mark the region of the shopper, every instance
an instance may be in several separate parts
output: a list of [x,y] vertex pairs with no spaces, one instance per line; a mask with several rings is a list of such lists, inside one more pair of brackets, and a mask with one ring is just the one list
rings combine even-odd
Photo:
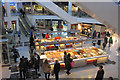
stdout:
[[42,66],[43,68],[43,70],[45,74],[45,79],[48,80],[49,80],[51,67],[50,68],[50,64],[49,64],[47,59],[46,59]]
[[31,34],[33,37],[34,33],[33,35],[34,30],[34,26],[31,26],[30,36]]
[[104,74],[103,66],[99,66],[99,71],[98,69],[97,74],[95,80],[103,80]]
[[32,54],[33,56],[36,51],[34,47],[32,45],[29,52],[31,57],[32,56]]
[[73,61],[70,57],[70,53],[69,53],[66,60],[66,66],[67,72],[66,72],[68,75],[72,73],[68,72],[70,71],[72,67],[71,66],[71,62]]
[[14,53],[13,58],[14,58],[14,62],[17,63],[17,59],[19,56],[18,50],[14,47],[16,46],[13,46],[12,50],[10,51]]
[[[26,77],[25,72],[26,72],[25,69],[26,65],[23,59],[21,57],[20,59],[19,67],[20,75],[20,80],[22,80],[22,78],[25,80]],[[22,76],[23,74],[23,78]]]
[[45,38],[45,34],[43,33],[42,32],[42,37]]
[[19,37],[18,43],[20,43],[21,37],[20,31],[18,31],[18,39]]
[[40,66],[40,56],[36,53],[34,53],[34,59],[35,63],[34,61],[34,66],[36,74],[37,76],[38,74],[38,73]]
[[89,38],[90,33],[87,31],[87,38]]
[[46,35],[46,39],[48,39],[50,37],[48,33]]
[[113,45],[113,41],[112,37],[110,37],[109,42],[109,47],[110,47],[112,43]]
[[96,29],[93,33],[92,37],[93,39],[96,38]]
[[35,49],[35,45],[33,35],[31,35],[30,40],[30,48],[33,46]]
[[111,77],[109,77],[108,80],[113,80],[113,78]]
[[5,64],[6,62],[7,59],[7,62],[9,62],[8,59],[7,50],[5,45],[3,45],[2,48],[2,53],[4,61]]
[[67,61],[66,63],[67,55],[66,51],[64,51],[64,58],[65,68],[66,70],[66,65]]
[[27,79],[29,76],[28,72],[29,73],[28,71],[29,67],[29,65],[28,58],[25,58],[24,62],[25,60],[25,66],[26,64],[25,69],[25,73]]
[[105,36],[104,41],[106,44],[107,45],[108,40],[107,36]]
[[103,51],[105,49],[106,45],[105,41],[103,44]]
[[60,63],[58,61],[57,59],[54,65],[54,72],[56,80],[60,79],[59,78],[60,65]]

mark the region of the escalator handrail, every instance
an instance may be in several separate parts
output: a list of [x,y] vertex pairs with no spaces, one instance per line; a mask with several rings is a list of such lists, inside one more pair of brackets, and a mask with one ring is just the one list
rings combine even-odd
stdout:
[[32,24],[28,18],[26,14],[25,19],[31,28]]
[[28,34],[30,34],[30,32],[26,26],[27,26],[29,25],[25,25],[23,21],[20,17],[19,15],[19,19],[23,25]]
[[21,18],[19,16],[19,19],[23,25],[23,26],[27,32],[28,35],[29,33],[29,32],[26,27]]
[[[20,21],[19,19],[19,26],[24,35],[25,35],[29,34],[27,32]],[[21,26],[22,26],[22,27],[21,28]]]
[[22,21],[25,26],[25,28],[28,32],[29,34],[30,32],[30,28],[25,19],[20,15],[19,16],[19,17]]

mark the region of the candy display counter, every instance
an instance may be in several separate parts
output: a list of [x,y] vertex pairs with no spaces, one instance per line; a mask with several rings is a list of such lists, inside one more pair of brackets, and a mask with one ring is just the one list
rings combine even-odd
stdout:
[[46,57],[49,61],[51,65],[54,64],[55,60],[58,60],[61,64],[62,62],[62,66],[64,66],[64,62],[63,64],[64,58],[64,51],[66,51],[68,55],[69,52],[71,54],[71,58],[73,59],[74,64],[73,68],[74,67],[84,66],[91,63],[103,63],[107,62],[108,58],[108,54],[102,50],[98,48],[94,47],[84,47],[82,48],[68,49],[63,49],[51,51],[46,51],[45,54]]

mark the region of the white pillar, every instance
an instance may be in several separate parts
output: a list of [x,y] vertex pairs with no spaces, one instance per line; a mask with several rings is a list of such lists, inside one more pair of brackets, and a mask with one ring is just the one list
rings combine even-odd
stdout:
[[[72,4],[69,0],[68,8],[68,12],[71,16],[72,14]],[[72,24],[68,23],[68,31],[72,30],[71,29],[71,25]]]
[[10,6],[10,2],[7,2],[5,3],[7,16],[9,20],[8,21],[8,27],[12,29],[11,18],[10,20],[11,16]]
[[68,28],[67,28],[69,32],[71,29],[71,25],[72,24],[68,23]]
[[11,17],[10,6],[10,2],[5,2],[6,11],[7,15],[7,17]]
[[32,1],[31,4],[31,14],[33,14],[33,10]]
[[19,23],[17,18],[16,23],[16,27],[18,32],[19,30],[19,24],[18,26]]
[[[0,35],[2,35],[2,30],[3,26],[2,22],[3,24],[2,20],[3,22],[3,18],[1,17],[3,17],[2,13],[3,15],[2,11],[3,13],[2,8],[2,4],[0,0]],[[2,80],[2,45],[0,43],[0,80]],[[1,36],[0,38],[1,40]]]
[[71,16],[72,14],[72,4],[69,0],[68,8],[68,12]]
[[16,15],[18,11],[17,2],[15,2],[16,11]]

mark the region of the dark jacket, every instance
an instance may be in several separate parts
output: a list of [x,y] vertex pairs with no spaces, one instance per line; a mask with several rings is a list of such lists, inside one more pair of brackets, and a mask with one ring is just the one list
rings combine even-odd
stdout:
[[21,61],[19,64],[19,66],[20,70],[25,71],[26,71],[26,66],[25,61]]
[[33,68],[38,68],[40,64],[40,57],[41,56],[37,55],[37,60],[34,56],[35,60],[34,58],[34,65],[35,67]]
[[60,63],[58,63],[54,65],[54,73],[57,74],[60,70]]
[[107,36],[106,38],[105,36],[104,41],[107,45],[108,40]]
[[104,70],[102,69],[100,70],[98,70],[97,75],[95,80],[103,80],[104,72]]
[[66,63],[65,68],[67,69],[71,69],[72,68],[71,65],[72,60],[69,56],[66,60]]

